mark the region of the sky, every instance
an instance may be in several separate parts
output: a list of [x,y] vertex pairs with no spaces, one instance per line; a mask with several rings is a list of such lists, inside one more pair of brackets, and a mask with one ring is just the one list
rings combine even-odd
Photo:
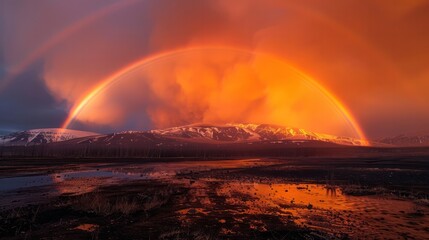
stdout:
[[161,128],[196,123],[266,123],[304,128],[313,131],[347,136],[377,138],[402,134],[429,132],[429,0],[375,0],[371,1],[351,0],[308,0],[298,1],[276,0],[121,0],[77,0],[71,1],[49,0],[0,0],[0,133],[36,128],[61,127],[99,132]]

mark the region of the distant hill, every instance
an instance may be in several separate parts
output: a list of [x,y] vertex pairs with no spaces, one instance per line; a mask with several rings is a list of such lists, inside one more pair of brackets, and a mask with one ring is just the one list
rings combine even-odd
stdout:
[[381,139],[379,142],[395,146],[404,147],[416,147],[420,146],[424,147],[425,146],[429,146],[429,134],[422,134],[418,135],[399,135],[394,137],[386,138]]
[[65,129],[57,128],[47,128],[45,129],[35,129],[17,132],[11,133],[4,136],[0,136],[0,145],[7,146],[23,146],[36,145],[44,143],[50,143],[64,141],[76,138],[98,135],[98,133],[81,131]]
[[[251,156],[306,156],[327,155],[340,152],[349,154],[355,151],[360,151],[361,147],[366,146],[366,142],[362,140],[348,137],[342,137],[326,134],[317,133],[302,129],[266,124],[231,124],[221,125],[196,124],[184,126],[146,131],[129,131],[107,134],[100,134],[70,130],[54,129],[33,130],[10,134],[1,138],[5,148],[0,148],[0,156],[17,156],[44,157],[48,156],[61,157],[116,157],[120,158],[135,157],[204,157]],[[376,147],[391,146],[372,142],[371,146]]]
[[216,144],[249,143],[267,142],[275,144],[281,141],[287,141],[291,144],[299,145],[307,142],[318,143],[316,142],[353,146],[361,146],[366,144],[363,140],[347,137],[341,137],[325,134],[317,133],[297,128],[291,128],[266,124],[237,124],[215,125],[197,124],[199,125],[190,125],[150,131],[128,131],[105,135],[93,136],[77,139],[68,143],[82,144],[86,143],[91,144],[114,145],[136,145],[145,143],[162,144],[170,142],[183,143]]

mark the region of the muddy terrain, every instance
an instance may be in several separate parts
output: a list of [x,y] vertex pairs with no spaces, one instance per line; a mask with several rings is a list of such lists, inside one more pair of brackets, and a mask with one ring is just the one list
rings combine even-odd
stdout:
[[236,159],[212,160],[184,159],[14,159],[1,160],[0,175],[0,239],[6,239],[429,239],[429,162],[426,156],[385,157],[347,158]]

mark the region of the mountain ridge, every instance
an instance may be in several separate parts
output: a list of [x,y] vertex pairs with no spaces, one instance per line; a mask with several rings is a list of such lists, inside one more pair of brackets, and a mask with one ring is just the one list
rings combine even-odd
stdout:
[[135,145],[139,142],[141,144],[160,144],[176,142],[177,143],[210,144],[255,143],[262,142],[274,144],[279,141],[289,141],[290,143],[302,141],[322,142],[331,144],[351,146],[367,146],[367,141],[359,139],[347,137],[342,137],[326,134],[317,133],[303,129],[297,128],[290,128],[282,126],[269,124],[226,124],[222,125],[216,124],[193,124],[189,125],[160,129],[144,131],[125,131],[114,133],[76,139],[68,141],[72,144],[87,144],[126,145]]
[[392,137],[388,137],[380,139],[379,142],[396,146],[408,147],[429,146],[429,134],[417,134],[413,135],[402,134]]
[[249,143],[265,142],[274,144],[278,141],[290,141],[291,143],[295,141],[308,141],[329,143],[348,146],[367,146],[369,142],[371,146],[394,146],[388,142],[370,142],[363,140],[350,137],[345,137],[313,132],[300,128],[294,128],[271,124],[234,123],[224,124],[212,124],[200,123],[181,126],[159,129],[143,131],[124,131],[115,133],[105,134],[75,130],[55,128],[35,129],[12,133],[5,136],[0,136],[0,145],[7,146],[24,146],[41,144],[46,143],[65,142],[71,144],[82,144],[86,143],[90,144],[94,143],[110,145],[120,144],[123,145],[130,144],[135,145],[138,141],[142,144],[163,144],[163,142],[177,142],[190,143],[213,144]]
[[99,135],[98,133],[85,131],[74,130],[59,128],[42,128],[38,129],[34,129],[22,131],[14,132],[0,137],[0,145],[7,146],[21,146],[36,145],[45,143],[49,143],[65,141],[77,138],[85,137],[95,135]]

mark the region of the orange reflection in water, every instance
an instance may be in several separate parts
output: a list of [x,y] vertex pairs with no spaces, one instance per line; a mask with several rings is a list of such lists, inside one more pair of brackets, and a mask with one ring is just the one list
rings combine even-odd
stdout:
[[[308,227],[333,234],[346,233],[353,238],[395,238],[402,233],[417,238],[425,236],[425,227],[429,220],[427,214],[416,218],[413,214],[420,211],[426,211],[427,207],[421,206],[411,201],[397,200],[389,198],[365,196],[354,197],[343,194],[338,187],[315,184],[284,184],[249,182],[235,182],[223,182],[221,187],[217,189],[217,195],[224,197],[230,206],[237,206],[237,210],[230,210],[236,215],[235,222],[254,221],[248,216],[259,216],[267,214],[279,217],[285,224],[291,221],[303,227]],[[254,222],[258,229],[263,231],[266,227],[263,222],[259,223]]]
[[[314,208],[326,209],[349,210],[352,206],[348,205],[346,196],[344,196],[340,190],[332,187],[328,188],[321,185],[309,184],[275,184],[234,182],[230,183],[225,182],[217,191],[217,195],[226,196],[229,203],[234,204],[243,204],[249,208],[245,211],[250,214],[260,214],[269,209],[275,209],[280,214],[290,215],[292,208],[295,213],[299,209],[305,209],[310,210]],[[251,199],[241,199],[233,196],[242,196],[244,195],[251,196]]]

